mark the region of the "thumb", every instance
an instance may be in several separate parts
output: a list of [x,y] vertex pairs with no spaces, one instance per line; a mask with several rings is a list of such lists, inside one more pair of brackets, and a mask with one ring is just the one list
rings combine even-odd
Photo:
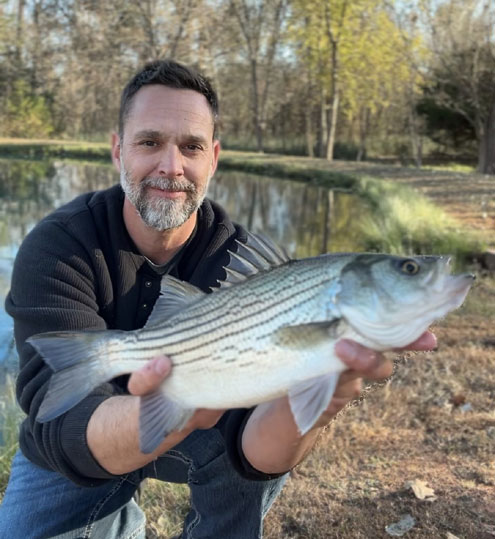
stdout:
[[131,376],[128,383],[128,389],[131,394],[138,396],[144,395],[155,391],[170,373],[172,366],[171,360],[166,356],[157,356],[147,363],[144,367],[139,370],[134,372]]

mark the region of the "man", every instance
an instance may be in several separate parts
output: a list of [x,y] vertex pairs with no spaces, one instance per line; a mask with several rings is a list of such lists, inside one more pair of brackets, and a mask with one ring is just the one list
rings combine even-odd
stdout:
[[[218,107],[215,93],[204,77],[172,61],[150,63],[127,84],[122,96],[118,134],[112,137],[112,158],[121,176],[121,186],[81,196],[44,219],[26,238],[17,257],[6,308],[13,317],[20,362],[17,396],[28,416],[21,427],[20,448],[13,463],[9,484],[0,511],[0,536],[13,538],[42,537],[144,537],[145,518],[132,497],[145,476],[190,484],[192,508],[185,521],[182,538],[260,538],[263,518],[284,482],[286,472],[303,459],[313,445],[322,427],[348,402],[359,393],[361,375],[377,379],[390,375],[392,365],[382,357],[351,342],[339,342],[335,351],[350,368],[341,377],[330,406],[306,436],[298,433],[286,397],[250,410],[197,410],[183,430],[169,434],[152,454],[142,454],[139,448],[139,396],[154,391],[172,370],[169,358],[159,356],[139,371],[100,386],[71,410],[47,423],[36,422],[35,417],[48,387],[51,371],[25,339],[36,333],[57,330],[136,329],[144,325],[158,296],[161,276],[168,272],[207,291],[220,277],[236,239],[246,241],[246,231],[231,222],[221,207],[204,198],[208,183],[216,170],[220,147],[215,135]],[[432,334],[427,334],[410,348],[427,349],[435,343]]]

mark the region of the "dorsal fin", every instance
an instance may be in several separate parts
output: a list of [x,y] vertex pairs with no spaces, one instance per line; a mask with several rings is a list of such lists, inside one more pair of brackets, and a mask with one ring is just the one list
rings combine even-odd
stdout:
[[267,236],[260,234],[253,234],[248,232],[247,242],[246,245],[250,247],[267,260],[269,261],[272,267],[280,265],[289,261],[290,257],[285,250],[274,242]]
[[236,253],[229,251],[230,259],[229,264],[225,267],[226,273],[226,277],[225,281],[219,281],[220,288],[228,287],[246,280],[247,277],[283,264],[289,261],[289,257],[285,251],[268,238],[262,235],[256,235],[248,232],[246,243],[242,243],[236,240]]
[[144,327],[148,328],[159,325],[185,306],[197,300],[205,295],[203,291],[189,283],[180,280],[169,275],[163,275],[161,282],[161,287],[160,294],[150,315]]

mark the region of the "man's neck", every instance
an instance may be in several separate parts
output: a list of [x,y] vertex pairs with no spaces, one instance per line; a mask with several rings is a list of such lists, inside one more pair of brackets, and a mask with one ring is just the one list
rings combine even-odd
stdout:
[[123,217],[126,228],[133,241],[141,253],[154,263],[160,265],[164,264],[171,260],[188,239],[193,232],[196,224],[197,212],[195,212],[184,224],[179,227],[161,232],[153,229],[145,225],[135,208],[126,197],[124,201],[123,213]]

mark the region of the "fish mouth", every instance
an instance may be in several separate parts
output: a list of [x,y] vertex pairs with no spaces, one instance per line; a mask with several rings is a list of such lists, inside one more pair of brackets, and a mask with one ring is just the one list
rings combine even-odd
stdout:
[[350,306],[342,305],[342,311],[347,322],[355,331],[378,348],[384,350],[406,346],[416,340],[434,321],[442,318],[462,305],[475,278],[472,274],[451,275],[447,273],[449,261],[446,259],[439,272],[435,271],[430,274],[421,286],[425,293],[411,297],[409,301],[399,302],[398,308],[394,308],[386,301],[382,301],[376,296],[373,312],[368,314]]
[[462,274],[457,276],[447,275],[444,278],[449,280],[442,288],[448,297],[447,301],[445,302],[446,306],[451,306],[451,310],[461,306],[464,301],[476,277],[472,274]]

